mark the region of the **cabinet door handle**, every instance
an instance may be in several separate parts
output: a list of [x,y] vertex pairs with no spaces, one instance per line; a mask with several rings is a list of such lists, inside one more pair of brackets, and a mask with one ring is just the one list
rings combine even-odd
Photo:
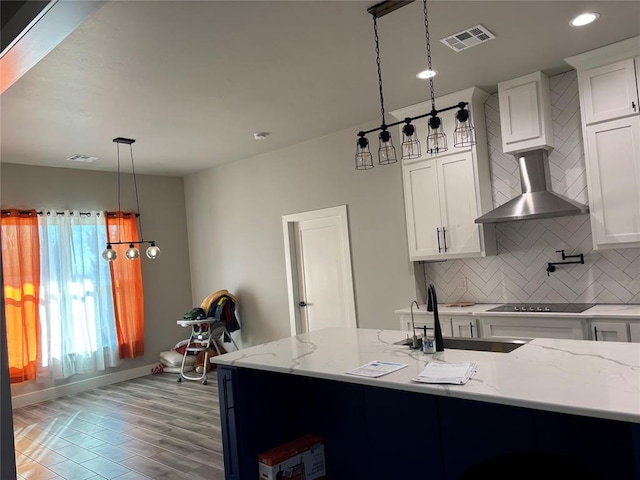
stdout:
[[226,374],[224,374],[222,385],[223,387],[223,399],[225,407],[224,413],[226,426],[225,430],[226,430],[225,434],[227,442],[227,444],[230,448],[230,453],[228,465],[229,469],[229,474],[232,475],[234,474],[234,469],[235,463],[233,458],[232,458],[235,447],[232,443],[232,436],[231,427],[229,419],[229,411],[235,407],[229,405],[229,397],[228,386],[233,380]]
[[437,230],[437,234],[438,248],[438,252],[441,253],[442,249],[441,250],[440,237],[440,231],[438,227]]
[[594,328],[594,333],[595,341],[598,341],[597,331],[597,327],[595,325]]
[[469,324],[470,328],[471,338],[474,338],[473,331],[473,322],[470,321]]
[[635,113],[636,109],[636,104],[633,100],[632,103],[632,107]]
[[223,396],[225,407],[225,416],[228,416],[230,410],[234,408],[233,406],[229,406],[228,387],[228,383],[232,381],[232,380],[225,375],[223,379]]
[[447,252],[448,248],[447,250],[446,234],[446,230],[444,226],[442,229],[444,245],[444,251]]

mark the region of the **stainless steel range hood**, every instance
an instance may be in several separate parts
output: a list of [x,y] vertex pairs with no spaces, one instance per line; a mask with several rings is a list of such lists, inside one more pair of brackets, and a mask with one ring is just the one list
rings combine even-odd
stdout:
[[548,163],[547,151],[543,149],[532,151],[518,155],[518,162],[520,171],[522,194],[476,219],[474,223],[496,223],[519,220],[537,219],[584,214],[589,213],[588,207],[568,199],[549,190],[551,185]]

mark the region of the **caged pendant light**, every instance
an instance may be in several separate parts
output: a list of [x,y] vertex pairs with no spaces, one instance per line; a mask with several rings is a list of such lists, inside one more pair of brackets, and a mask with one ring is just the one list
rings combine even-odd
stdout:
[[[455,105],[439,109],[436,109],[433,76],[429,77],[429,90],[432,109],[428,113],[412,117],[387,125],[384,118],[384,109],[377,28],[377,18],[392,12],[414,1],[403,1],[386,0],[366,10],[373,16],[375,37],[382,118],[382,125],[374,129],[358,132],[358,136],[356,156],[356,170],[364,170],[373,168],[373,164],[366,135],[373,132],[380,131],[379,164],[396,163],[395,153],[388,128],[405,123],[402,129],[401,159],[415,159],[421,157],[421,148],[416,129],[412,122],[429,116],[427,123],[426,152],[432,155],[440,154],[448,150],[446,134],[444,132],[442,119],[437,115],[443,112],[458,109],[455,116],[454,147],[468,147],[476,144],[475,135],[467,102],[461,102]],[[427,0],[423,0],[423,7],[426,47],[428,69],[433,71],[432,65],[427,4]]]
[[[139,258],[140,254],[139,250],[136,246],[148,244],[146,251],[146,256],[150,259],[154,260],[160,256],[161,252],[160,248],[156,246],[155,241],[145,241],[143,236],[142,223],[140,215],[140,209],[136,177],[133,156],[132,144],[135,143],[135,139],[131,139],[122,137],[118,137],[112,140],[117,146],[117,178],[118,200],[118,211],[121,211],[120,164],[120,144],[129,144],[132,171],[135,195],[136,203],[136,210],[135,214],[138,222],[138,227],[140,234],[140,240],[127,240],[123,241],[121,237],[118,242],[108,242],[105,249],[102,254],[103,259],[110,262],[117,259],[117,254],[112,245],[128,244],[129,246],[125,253],[125,257],[130,260],[135,260]],[[123,228],[120,228],[120,235]]]
[[[379,38],[377,26],[377,14],[373,13],[373,20],[376,57],[378,80],[382,122],[380,128],[375,130],[380,130],[379,137],[378,159],[380,165],[387,165],[397,162],[396,153],[392,140],[391,135],[387,128],[385,120],[385,115],[383,91],[379,45]],[[368,140],[365,136],[365,132],[359,132],[356,155],[356,170],[365,170],[373,168],[373,163],[371,154],[368,147]]]

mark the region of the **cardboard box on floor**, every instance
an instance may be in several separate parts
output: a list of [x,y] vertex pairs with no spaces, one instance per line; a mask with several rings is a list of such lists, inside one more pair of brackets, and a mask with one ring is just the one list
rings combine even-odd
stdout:
[[262,453],[258,456],[260,480],[325,480],[326,476],[323,441],[321,437],[309,434],[288,443]]

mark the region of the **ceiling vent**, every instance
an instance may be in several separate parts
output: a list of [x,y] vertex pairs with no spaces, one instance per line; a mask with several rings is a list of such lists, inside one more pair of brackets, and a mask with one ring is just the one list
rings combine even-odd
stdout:
[[100,157],[86,155],[76,154],[75,154],[70,157],[66,159],[69,161],[85,163],[91,163],[98,160],[99,158]]
[[455,51],[458,52],[488,41],[496,37],[482,25],[477,25],[442,39],[440,41]]

